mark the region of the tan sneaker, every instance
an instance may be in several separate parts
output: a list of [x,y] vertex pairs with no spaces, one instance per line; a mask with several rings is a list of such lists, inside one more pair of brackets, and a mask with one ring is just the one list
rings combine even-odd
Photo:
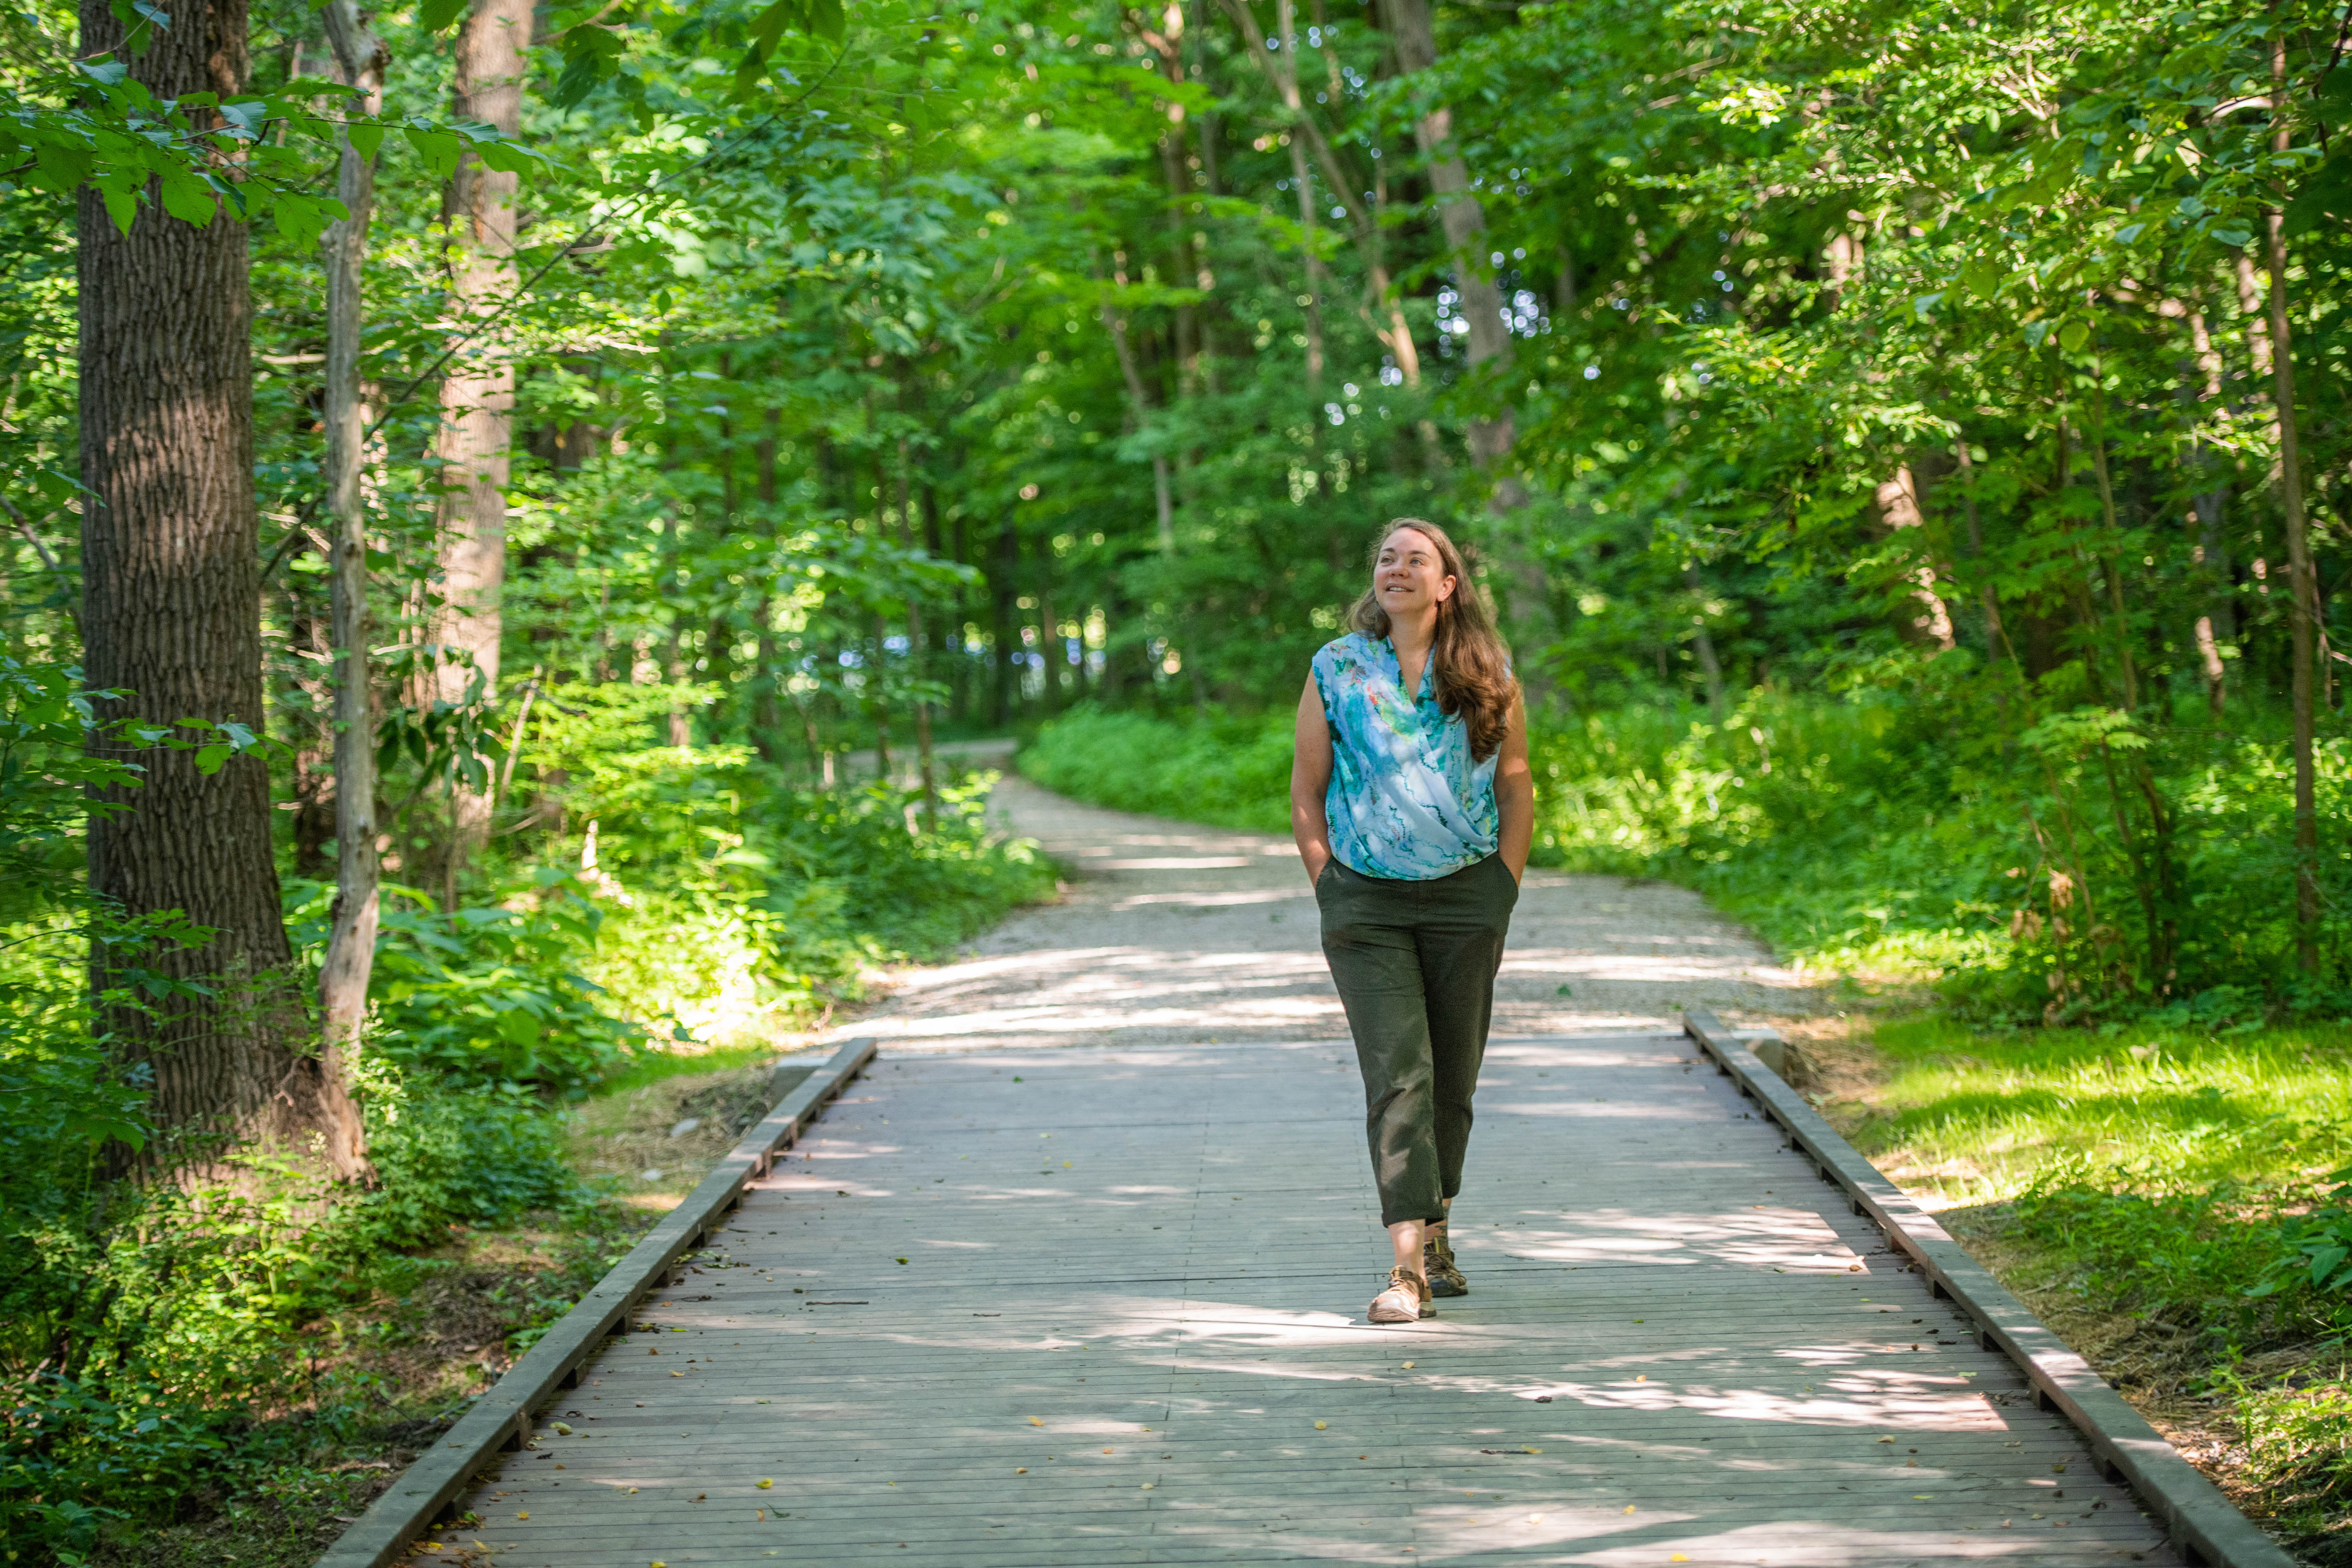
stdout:
[[1423,1248],[1423,1272],[1433,1296],[1449,1298],[1465,1296],[1470,1292],[1467,1282],[1456,1265],[1444,1227],[1441,1225],[1433,1228]]
[[1434,1315],[1434,1309],[1430,1303],[1430,1288],[1425,1278],[1398,1265],[1390,1271],[1386,1285],[1367,1309],[1367,1321],[1375,1323],[1397,1323],[1416,1321]]

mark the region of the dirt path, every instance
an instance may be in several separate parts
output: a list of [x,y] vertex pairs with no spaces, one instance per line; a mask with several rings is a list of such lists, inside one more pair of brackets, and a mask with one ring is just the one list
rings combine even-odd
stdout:
[[[1319,949],[1315,899],[1287,839],[1113,812],[1076,803],[1008,773],[991,802],[992,816],[1073,868],[1058,903],[1017,914],[977,942],[964,961],[902,973],[881,1005],[836,1034],[881,1036],[887,1047],[1063,1044],[1138,1046],[1345,1037],[1345,1021]],[[1703,1003],[1727,1016],[1789,1016],[1822,1010],[1816,993],[1696,894],[1669,885],[1538,870],[1528,872],[1497,990],[1497,1037],[1622,1031],[1661,1026],[1682,1005]]]

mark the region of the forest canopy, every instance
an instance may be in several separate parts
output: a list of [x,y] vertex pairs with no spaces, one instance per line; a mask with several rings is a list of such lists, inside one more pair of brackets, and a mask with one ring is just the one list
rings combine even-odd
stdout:
[[[1430,516],[1467,543],[1526,682],[1539,784],[1539,861],[1692,881],[1822,968],[1930,982],[1959,1016],[2003,1027],[2174,1017],[2215,1029],[2342,1016],[2352,1000],[2340,667],[2352,464],[2341,306],[2352,298],[2347,22],[2313,5],[2007,5],[1169,0],[1155,5],[435,0],[365,12],[351,0],[37,0],[0,17],[0,1143],[13,1162],[0,1217],[33,1262],[0,1287],[0,1375],[16,1390],[0,1530],[69,1556],[205,1468],[283,1335],[350,1300],[352,1260],[567,1197],[549,1118],[653,1058],[777,1041],[856,1001],[876,964],[940,950],[1051,886],[1051,869],[989,829],[954,741],[1044,729],[1031,771],[1091,799],[1278,828],[1286,711],[1391,517]],[[172,1279],[271,1279],[203,1312]],[[209,1263],[166,1263],[158,1217]],[[139,1425],[167,1387],[182,1426]]]

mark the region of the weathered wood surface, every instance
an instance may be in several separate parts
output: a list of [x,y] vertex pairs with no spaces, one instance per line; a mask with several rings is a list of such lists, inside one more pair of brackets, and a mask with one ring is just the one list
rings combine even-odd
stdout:
[[1366,1326],[1383,1251],[1361,1139],[1361,1093],[1344,1042],[884,1057],[746,1199],[701,1264],[637,1316],[660,1330],[611,1348],[469,1501],[480,1521],[442,1532],[443,1557],[480,1542],[504,1568],[787,1562],[953,1566],[1239,1562],[1894,1564],[1972,1560],[2048,1565],[2178,1561],[2128,1491],[2100,1479],[2073,1426],[2042,1410],[2013,1363],[1990,1350],[1684,1038],[1658,1035],[1496,1042],[1490,1051],[1457,1237],[1475,1292],[1417,1326]]
[[2063,1412],[2087,1438],[2102,1472],[2118,1478],[2166,1524],[2168,1539],[2186,1545],[2203,1562],[2236,1568],[2291,1568],[2294,1560],[2240,1512],[2080,1356],[1958,1245],[1924,1205],[1888,1181],[1706,1008],[1690,1012],[1685,1026],[1741,1090],[1842,1188],[1857,1212],[1867,1215],[1927,1277],[1932,1289],[1968,1315],[1981,1343],[1999,1349],[2024,1373],[2044,1405]]
[[802,1131],[873,1058],[876,1044],[868,1037],[843,1043],[824,1065],[779,1065],[770,1080],[778,1100],[677,1207],[664,1217],[436,1442],[391,1484],[319,1560],[318,1568],[376,1568],[398,1559],[494,1456],[509,1445],[527,1445],[550,1399],[575,1383],[607,1335],[625,1330],[643,1299],[738,1202],[747,1179],[768,1173]]

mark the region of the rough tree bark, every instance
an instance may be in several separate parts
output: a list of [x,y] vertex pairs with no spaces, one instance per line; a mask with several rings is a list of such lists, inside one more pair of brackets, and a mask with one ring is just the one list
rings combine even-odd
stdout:
[[[124,691],[103,713],[168,727],[183,720],[264,724],[257,519],[254,494],[247,232],[225,211],[201,228],[166,216],[152,188],[128,234],[117,230],[94,191],[78,196],[78,296],[85,678],[91,689]],[[90,890],[132,917],[174,910],[216,933],[202,945],[142,951],[138,964],[204,990],[107,1017],[126,1064],[152,1071],[150,1115],[167,1136],[144,1155],[155,1166],[206,1158],[224,1141],[295,1142],[331,1124],[338,1088],[299,1047],[305,1028],[279,909],[266,766],[259,754],[237,755],[206,776],[188,752],[144,748],[134,758],[146,771],[142,787],[108,793],[91,821],[88,847]],[[80,52],[121,51],[134,78],[161,98],[240,91],[247,66],[245,0],[212,0],[173,7],[169,28],[147,28],[146,49],[132,58],[109,0],[82,0]],[[90,954],[91,983],[101,991],[117,983],[118,953],[100,944]],[[190,110],[201,129],[211,111]]]
[[[352,1062],[361,1041],[380,914],[375,814],[374,726],[368,658],[368,587],[366,515],[362,483],[367,416],[360,374],[364,271],[374,187],[374,165],[342,137],[337,192],[350,216],[330,226],[323,240],[328,288],[328,353],[326,371],[326,489],[331,522],[331,646],[334,663],[334,754],[337,879],[329,944],[320,976],[322,1034],[321,1073],[344,1089],[333,1106],[350,1111],[328,1127],[327,1152],[340,1172],[355,1177],[368,1174],[364,1125],[350,1095]],[[362,20],[355,0],[331,0],[324,12],[325,28],[346,82],[362,93],[354,107],[370,115],[379,111],[389,52]]]
[[[2279,455],[2278,484],[2290,554],[2290,580],[2294,789],[2294,833],[2298,966],[2306,973],[2317,972],[2320,900],[2316,871],[2318,852],[2315,807],[2314,662],[2317,597],[2300,466],[2298,421],[2288,298],[2283,195],[2265,212],[2269,280],[2267,308]],[[2284,105],[2288,99],[2284,33],[2272,39],[2273,102]],[[2291,124],[2283,110],[2277,113],[2273,148],[2284,153],[2291,144]]]
[[[495,331],[486,331],[456,357],[440,390],[442,425],[438,446],[446,492],[439,511],[444,609],[438,641],[470,662],[443,662],[438,685],[442,700],[459,701],[478,674],[484,698],[494,696],[499,674],[506,548],[506,505],[514,375]],[[445,191],[453,320],[487,323],[514,286],[518,175],[488,169],[469,153],[462,157]],[[519,132],[524,51],[532,42],[532,0],[476,0],[456,40],[452,112],[457,121],[490,124],[508,136]],[[457,868],[488,837],[490,795],[457,786],[451,800],[451,838],[441,872],[446,896],[453,894]]]
[[[1507,377],[1516,356],[1486,248],[1485,215],[1455,142],[1451,106],[1433,102],[1414,121],[1415,141],[1423,156],[1447,246],[1471,371],[1498,379]],[[1510,463],[1515,442],[1515,423],[1507,404],[1495,418],[1470,421],[1466,437],[1474,463],[1488,475],[1491,485],[1489,510],[1499,520],[1525,507],[1528,495]],[[1545,571],[1522,541],[1502,539],[1512,620],[1533,629],[1549,617],[1549,592]],[[1416,75],[1434,68],[1438,56],[1429,0],[1386,0],[1387,19],[1400,66]],[[1521,668],[1531,699],[1539,698],[1547,688],[1540,664],[1527,659]]]
[[[1454,145],[1452,110],[1446,104],[1433,104],[1414,122],[1416,142],[1423,156],[1451,258],[1451,268],[1464,321],[1468,359],[1474,372],[1490,364],[1507,372],[1514,357],[1512,338],[1504,324],[1499,290],[1489,269],[1483,205],[1473,193],[1466,167]],[[1438,55],[1428,0],[1387,0],[1388,20],[1402,68],[1416,75],[1434,68]],[[1467,435],[1474,459],[1483,468],[1500,468],[1509,458],[1515,442],[1514,422],[1507,410],[1497,419],[1472,422]],[[1514,477],[1496,472],[1497,510],[1515,509],[1526,498]]]

